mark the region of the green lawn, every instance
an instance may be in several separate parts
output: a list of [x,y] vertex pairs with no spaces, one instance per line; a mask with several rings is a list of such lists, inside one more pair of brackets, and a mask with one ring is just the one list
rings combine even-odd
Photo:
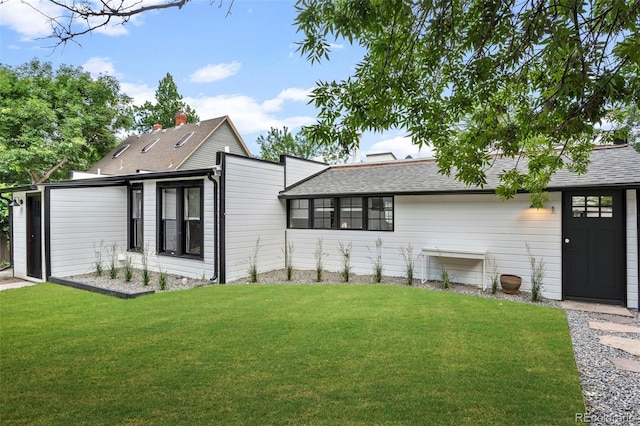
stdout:
[[124,300],[50,284],[0,292],[0,424],[327,424],[572,424],[575,412],[585,412],[565,315],[561,310],[406,287],[375,285],[266,285],[214,286]]

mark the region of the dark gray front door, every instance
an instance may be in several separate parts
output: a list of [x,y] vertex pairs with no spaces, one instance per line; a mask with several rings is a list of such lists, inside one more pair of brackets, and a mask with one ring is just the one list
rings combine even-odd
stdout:
[[563,297],[569,299],[581,299],[620,304],[625,302],[626,266],[625,247],[625,229],[624,192],[620,190],[600,190],[596,191],[577,191],[565,192],[563,196]]
[[27,217],[27,275],[34,278],[42,279],[42,215],[41,194],[29,194],[26,199]]

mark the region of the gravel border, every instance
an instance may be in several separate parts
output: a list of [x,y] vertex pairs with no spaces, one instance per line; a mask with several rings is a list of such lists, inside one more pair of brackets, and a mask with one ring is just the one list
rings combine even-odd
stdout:
[[[590,423],[594,425],[615,425],[640,426],[640,373],[618,370],[608,358],[626,358],[636,360],[640,359],[623,351],[600,344],[598,340],[598,336],[612,333],[589,328],[588,321],[604,321],[586,312],[567,310],[566,314],[585,405],[585,413],[574,413],[577,423]],[[544,299],[540,302],[531,302],[531,294],[522,290],[516,295],[506,294],[499,290],[497,294],[491,294],[490,289],[483,290],[478,287],[453,283],[449,289],[443,289],[441,282],[431,281],[421,283],[419,279],[414,279],[412,287],[421,288],[436,291],[445,291],[522,303],[528,303],[560,309],[561,305],[559,301]],[[151,283],[147,286],[143,286],[141,271],[135,270],[131,282],[126,283],[121,279],[110,279],[106,272],[100,277],[90,274],[64,278],[102,288],[131,293],[150,290],[161,291],[158,284],[159,273],[151,272]],[[258,274],[258,284],[280,284],[285,285],[343,283],[341,273],[324,271],[322,283],[316,283],[315,271],[294,270],[291,282],[287,281],[285,270],[276,270]],[[207,280],[185,278],[168,274],[166,291],[184,290],[205,285],[218,285]],[[352,274],[348,285],[370,284],[374,282],[371,275]],[[407,286],[405,278],[384,276],[382,282],[388,285]],[[243,285],[251,283],[245,277],[225,285]],[[636,322],[630,325],[640,326],[640,321],[637,310],[632,310]],[[638,338],[624,333],[615,333],[620,336]],[[124,277],[123,271],[119,271],[118,277]]]

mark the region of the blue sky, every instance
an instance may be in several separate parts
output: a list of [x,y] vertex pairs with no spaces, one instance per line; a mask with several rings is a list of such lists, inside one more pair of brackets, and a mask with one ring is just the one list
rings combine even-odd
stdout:
[[[192,0],[182,8],[150,12],[137,16],[125,25],[120,25],[79,37],[75,41],[53,49],[54,39],[46,38],[50,31],[45,18],[22,0],[8,0],[0,5],[0,62],[14,68],[35,58],[55,65],[64,64],[81,67],[94,75],[102,73],[115,76],[121,84],[122,91],[133,97],[136,104],[154,100],[158,83],[167,73],[171,74],[185,102],[196,110],[202,120],[228,114],[251,151],[257,155],[256,138],[273,127],[287,126],[295,133],[301,126],[314,123],[316,111],[308,102],[308,94],[318,80],[340,80],[349,76],[357,62],[362,59],[363,49],[340,41],[335,43],[330,61],[312,65],[296,51],[296,42],[302,39],[293,24],[296,15],[293,0],[235,0],[230,16],[226,16],[229,0],[213,0]],[[379,134],[364,134],[361,143],[362,160],[366,160],[366,153],[393,152],[398,158],[427,156],[398,131]],[[39,8],[52,7],[50,3],[25,0]]]

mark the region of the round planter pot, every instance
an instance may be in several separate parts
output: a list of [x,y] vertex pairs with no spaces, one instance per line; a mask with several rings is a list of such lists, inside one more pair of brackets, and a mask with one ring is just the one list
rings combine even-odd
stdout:
[[517,294],[521,285],[522,281],[521,277],[515,275],[503,274],[500,277],[500,281],[503,292],[507,294]]

